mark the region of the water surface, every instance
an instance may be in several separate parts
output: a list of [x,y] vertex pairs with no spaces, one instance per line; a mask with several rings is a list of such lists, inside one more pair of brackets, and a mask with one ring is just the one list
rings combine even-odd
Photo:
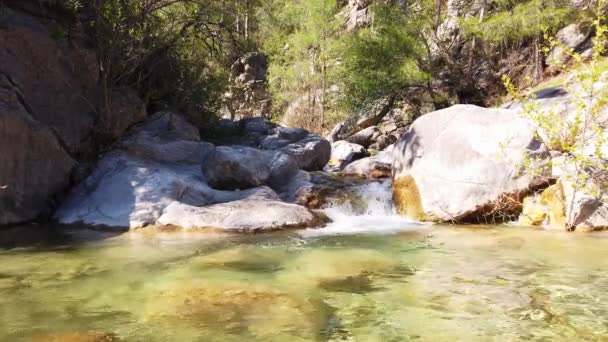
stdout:
[[73,337],[79,334],[109,334],[126,341],[608,341],[608,234],[583,235],[506,226],[484,227],[420,226],[392,216],[381,186],[375,191],[366,187],[366,193],[371,194],[362,208],[342,207],[327,210],[336,222],[325,229],[242,236],[179,233],[151,234],[137,232],[114,236],[108,234],[55,232],[42,227],[20,233],[0,232],[0,341],[48,341],[47,337]]

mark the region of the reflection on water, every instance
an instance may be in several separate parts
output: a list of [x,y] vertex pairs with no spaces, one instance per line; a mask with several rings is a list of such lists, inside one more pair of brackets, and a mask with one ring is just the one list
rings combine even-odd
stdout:
[[48,337],[65,337],[65,341],[108,341],[118,338],[123,341],[529,341],[607,341],[608,331],[608,237],[604,235],[579,235],[509,227],[461,228],[418,226],[402,222],[404,230],[381,234],[322,234],[314,236],[297,233],[220,237],[208,235],[130,233],[120,236],[90,236],[55,235],[52,243],[11,243],[0,249],[0,341],[49,341]]

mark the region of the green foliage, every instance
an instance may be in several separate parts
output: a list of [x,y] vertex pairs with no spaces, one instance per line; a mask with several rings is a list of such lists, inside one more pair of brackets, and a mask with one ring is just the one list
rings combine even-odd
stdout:
[[[552,151],[561,152],[561,158],[558,163],[555,159],[551,165],[566,170],[565,176],[572,188],[572,197],[583,196],[591,196],[605,201],[608,188],[608,166],[604,149],[608,143],[606,131],[608,124],[608,96],[606,64],[603,57],[608,43],[608,28],[605,24],[605,0],[600,0],[597,5],[596,18],[593,23],[596,35],[593,40],[593,54],[588,62],[578,53],[563,46],[557,41],[547,36],[551,48],[560,48],[571,58],[571,62],[562,65],[563,72],[569,75],[565,88],[572,97],[568,110],[564,112],[563,108],[541,109],[533,97],[526,97],[519,95],[508,76],[503,78],[507,90],[517,99],[523,102],[523,114],[534,122],[539,128],[541,138]],[[567,224],[572,230],[576,224],[571,216]],[[575,200],[571,200],[572,206]],[[571,206],[568,210],[573,211]]]
[[374,27],[360,30],[345,39],[343,51],[343,66],[341,74],[344,85],[348,109],[355,110],[361,107],[365,101],[395,93],[406,86],[428,80],[428,75],[419,68],[417,59],[422,55],[422,45],[415,33],[411,31],[411,20],[399,8],[378,5],[372,8],[375,18]]
[[[269,70],[269,77],[270,89],[275,105],[275,109],[282,110],[285,104],[293,102],[303,95],[308,95],[313,101],[306,101],[310,105],[304,110],[309,111],[307,128],[319,131],[326,126],[326,119],[332,107],[327,91],[331,85],[335,84],[336,78],[335,67],[339,54],[337,41],[339,29],[339,22],[335,17],[339,8],[335,0],[323,0],[293,1],[277,0],[269,3],[262,13],[267,25],[262,33],[264,51],[270,56],[271,62]],[[317,101],[322,103],[317,107]]]
[[465,33],[482,39],[489,42],[509,42],[528,38],[532,38],[544,32],[553,32],[572,20],[573,16],[577,13],[567,0],[532,0],[522,1],[505,0],[497,2],[497,7],[494,12],[484,18],[479,18],[475,17],[462,20],[462,26]]

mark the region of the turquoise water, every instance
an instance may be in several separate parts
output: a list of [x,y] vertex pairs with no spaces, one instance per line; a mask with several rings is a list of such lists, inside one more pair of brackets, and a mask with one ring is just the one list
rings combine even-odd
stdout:
[[0,233],[0,341],[7,341],[246,341],[608,341],[608,234],[571,234],[505,226],[472,228],[415,225],[404,223],[402,229],[373,233],[350,233],[346,230],[293,232],[243,236],[175,233],[131,233],[115,236],[92,233]]

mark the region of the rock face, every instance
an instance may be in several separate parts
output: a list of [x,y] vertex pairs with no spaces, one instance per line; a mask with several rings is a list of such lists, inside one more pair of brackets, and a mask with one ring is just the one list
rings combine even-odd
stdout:
[[[135,122],[144,118],[146,114],[142,102],[135,93],[127,89],[114,92],[110,97],[110,110],[102,115],[96,113],[98,90],[96,59],[93,52],[73,45],[61,47],[51,34],[49,29],[34,17],[15,10],[6,9],[11,13],[3,18],[0,33],[0,122],[0,204],[0,225],[19,223],[48,216],[54,208],[57,200],[70,184],[72,172],[80,159],[92,157],[101,143],[113,142],[119,137]],[[9,4],[25,9],[28,2],[34,9],[42,7],[39,3],[21,1]]]
[[268,64],[267,60],[267,56],[261,53],[252,53],[240,58],[234,62],[231,68],[231,86],[228,95],[228,102],[232,104],[229,110],[231,119],[235,120],[252,117],[268,117],[270,113],[271,103],[271,97],[267,90],[266,76]]
[[495,219],[504,219],[518,213],[521,208],[518,201],[525,194],[544,182],[545,178],[520,171],[528,158],[535,160],[532,166],[543,163],[549,156],[543,144],[535,138],[536,130],[532,124],[512,111],[496,109],[489,109],[468,105],[458,105],[446,109],[430,113],[416,120],[394,148],[393,179],[393,194],[395,205],[401,214],[420,221],[477,222],[488,222]]
[[[240,232],[302,227],[313,227],[325,223],[320,216],[299,205],[281,202],[281,199],[296,199],[310,184],[307,180],[308,173],[300,170],[296,159],[281,151],[260,150],[241,146],[216,146],[199,140],[198,130],[186,122],[181,116],[168,112],[162,112],[154,115],[146,122],[134,128],[131,134],[121,144],[121,148],[105,154],[97,164],[92,174],[73,190],[54,216],[61,222],[66,224],[79,223],[125,229],[133,229],[154,225],[190,228],[209,228]],[[223,189],[248,189],[241,191],[224,191]]]
[[371,0],[349,0],[348,4],[348,8],[349,12],[347,17],[347,21],[346,25],[347,31],[352,31],[358,28],[367,26],[371,24],[373,19],[370,10]]
[[19,99],[22,95],[8,80],[5,76],[0,76],[0,151],[2,161],[0,165],[0,225],[32,220],[36,219],[40,215],[48,212],[52,208],[49,200],[68,185],[70,174],[76,163],[64,149],[54,133],[51,129],[32,118],[28,110]]
[[367,156],[368,155],[366,150],[363,146],[345,141],[338,141],[332,144],[332,152],[330,161],[330,165],[342,169],[352,162]]

